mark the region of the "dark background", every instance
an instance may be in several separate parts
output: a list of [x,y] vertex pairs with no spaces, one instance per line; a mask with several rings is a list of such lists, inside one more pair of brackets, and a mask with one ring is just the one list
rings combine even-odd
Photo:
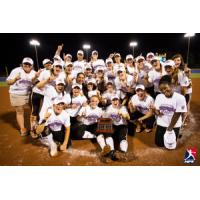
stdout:
[[[78,49],[82,49],[82,45],[87,42],[92,46],[90,52],[95,49],[99,51],[99,57],[104,59],[108,57],[111,52],[120,52],[124,60],[126,55],[130,53],[132,54],[132,50],[129,46],[130,41],[134,40],[138,42],[138,45],[135,49],[135,57],[140,54],[144,56],[151,51],[155,53],[167,53],[167,59],[171,58],[175,53],[181,53],[186,61],[188,38],[184,38],[184,34],[182,33],[175,34],[173,33],[161,34],[163,33],[136,33],[138,34],[131,33],[127,33],[117,34],[119,33],[84,34],[80,33],[76,34],[67,34],[69,33],[61,34],[57,33],[45,34],[41,33],[33,34],[24,34],[20,33],[16,34],[12,33],[13,34],[0,34],[0,46],[1,50],[0,63],[0,74],[4,74],[6,65],[8,68],[8,72],[19,65],[24,57],[29,57],[33,58],[36,64],[35,55],[35,51],[33,46],[30,46],[29,41],[32,39],[37,39],[40,43],[38,49],[39,64],[41,67],[43,58],[48,58],[52,59],[56,50],[58,45],[64,43],[63,52],[72,54],[74,61],[76,58],[76,53]],[[199,34],[196,34],[195,37],[191,38],[190,51],[189,63],[190,67],[196,67],[200,66],[200,38]]]

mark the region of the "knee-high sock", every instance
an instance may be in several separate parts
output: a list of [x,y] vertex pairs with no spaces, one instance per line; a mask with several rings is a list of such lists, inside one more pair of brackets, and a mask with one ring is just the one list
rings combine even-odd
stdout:
[[128,146],[128,142],[126,140],[122,140],[120,143],[120,150],[124,152],[127,152]]
[[114,150],[114,142],[112,137],[107,137],[106,140],[106,144],[110,146],[111,150]]
[[105,145],[105,140],[103,135],[102,134],[97,136],[97,141],[101,148],[102,150],[104,148],[106,144]]
[[83,137],[84,138],[86,138],[91,139],[97,137],[95,135],[88,131],[85,131]]

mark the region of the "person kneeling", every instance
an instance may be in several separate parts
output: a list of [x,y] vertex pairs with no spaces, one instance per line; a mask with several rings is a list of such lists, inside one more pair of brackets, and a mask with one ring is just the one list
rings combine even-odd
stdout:
[[135,125],[136,123],[136,133],[138,133],[142,131],[143,126],[145,126],[145,131],[146,133],[150,133],[151,132],[155,121],[155,117],[153,114],[152,107],[154,103],[154,101],[152,97],[146,93],[144,85],[139,84],[139,85],[136,86],[136,94],[132,96],[132,97],[129,103],[129,107],[131,114],[131,120],[136,120]]
[[49,147],[50,151],[50,154],[52,157],[57,155],[58,154],[57,149],[57,143],[60,143],[59,149],[64,152],[68,147],[71,141],[70,138],[70,118],[68,114],[63,110],[64,104],[63,100],[55,99],[53,105],[53,107],[48,108],[48,109],[43,119],[40,120],[40,124],[37,126],[36,131],[37,134],[40,134],[41,138],[41,142]]

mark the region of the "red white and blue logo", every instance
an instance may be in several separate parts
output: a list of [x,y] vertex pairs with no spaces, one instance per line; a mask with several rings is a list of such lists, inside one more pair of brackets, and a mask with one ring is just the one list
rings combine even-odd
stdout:
[[195,162],[196,158],[196,148],[188,148],[185,153],[184,159],[184,163],[190,164]]

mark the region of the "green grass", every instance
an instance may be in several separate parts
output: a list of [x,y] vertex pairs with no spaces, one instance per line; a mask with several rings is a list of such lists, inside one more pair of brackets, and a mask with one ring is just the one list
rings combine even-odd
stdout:
[[6,82],[0,82],[0,87],[5,86],[7,86]]
[[200,78],[200,73],[192,73],[191,76],[191,78]]

